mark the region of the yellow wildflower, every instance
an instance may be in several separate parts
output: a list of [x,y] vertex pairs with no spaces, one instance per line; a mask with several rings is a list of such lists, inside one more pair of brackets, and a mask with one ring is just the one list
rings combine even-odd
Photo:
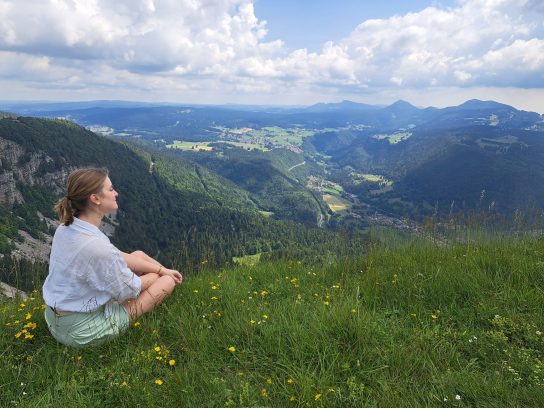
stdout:
[[272,382],[272,378],[268,377],[270,378],[267,378],[266,382],[269,384],[272,384],[273,380]]
[[260,393],[262,397],[267,397],[267,392],[266,388],[262,388]]
[[295,401],[296,399],[297,398],[293,395],[291,396],[290,397],[290,401]]
[[161,351],[161,347],[160,346],[156,346],[154,349],[154,351],[159,352]]
[[319,393],[315,395],[314,400],[318,401],[319,400],[321,399],[321,394]]
[[228,351],[233,352],[237,351],[235,350],[237,349],[233,346],[230,346],[228,349]]
[[133,323],[133,327],[138,327],[142,324],[138,321],[137,321]]
[[328,306],[330,303],[329,301],[324,301],[323,304]]
[[37,326],[37,324],[33,322],[29,322],[22,327],[24,328],[29,328],[33,330],[35,330]]
[[176,362],[174,359],[170,359],[172,360],[169,360],[168,364],[171,366],[173,366],[177,363]]
[[27,320],[31,319],[32,315],[31,313],[27,313],[25,317],[25,320]]
[[158,385],[162,385],[163,384],[163,380],[161,379],[156,379],[154,383]]
[[288,384],[293,384],[294,382],[295,381],[291,378],[290,377],[287,381]]

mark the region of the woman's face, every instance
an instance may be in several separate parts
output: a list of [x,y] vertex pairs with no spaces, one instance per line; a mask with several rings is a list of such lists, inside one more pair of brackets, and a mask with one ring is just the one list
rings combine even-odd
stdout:
[[111,181],[109,177],[107,177],[104,182],[102,189],[98,196],[100,199],[100,205],[99,207],[102,212],[106,214],[114,212],[118,209],[117,199],[118,193],[114,189]]

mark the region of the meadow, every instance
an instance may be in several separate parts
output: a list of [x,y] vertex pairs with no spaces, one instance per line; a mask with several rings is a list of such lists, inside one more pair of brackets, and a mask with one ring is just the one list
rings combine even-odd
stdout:
[[333,212],[340,212],[345,211],[351,207],[350,202],[335,195],[329,194],[323,194],[322,199],[323,197],[323,200]]
[[36,290],[28,299],[5,300],[0,303],[0,407],[102,407],[106,406],[141,407],[414,407],[425,406],[544,407],[544,240],[530,237],[471,239],[447,246],[428,239],[389,240],[385,246],[376,235],[360,258],[323,265],[311,265],[296,261],[275,262],[205,271],[187,279],[164,304],[138,321],[120,338],[95,348],[76,350],[57,344],[45,328],[42,299]]

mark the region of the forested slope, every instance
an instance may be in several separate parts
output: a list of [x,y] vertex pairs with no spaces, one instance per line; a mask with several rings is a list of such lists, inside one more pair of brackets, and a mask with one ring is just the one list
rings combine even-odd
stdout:
[[[7,235],[6,230],[0,231],[5,241],[16,239],[21,226],[17,219],[36,217],[38,227],[24,226],[37,237],[52,230],[38,214],[53,218],[51,207],[62,191],[67,174],[75,168],[86,166],[103,166],[110,170],[111,178],[119,194],[118,224],[111,240],[123,250],[141,249],[166,261],[173,261],[177,267],[187,270],[197,270],[204,264],[219,266],[232,261],[232,256],[265,252],[265,258],[292,257],[290,256],[326,259],[351,251],[361,252],[363,239],[306,227],[298,223],[270,220],[255,213],[249,202],[212,173],[187,162],[173,162],[154,153],[154,165],[126,145],[97,135],[68,121],[18,117],[0,119],[0,138],[20,153],[11,160],[2,159],[1,175],[12,180],[15,191],[23,197],[19,202],[8,203],[3,200],[0,224],[14,225]],[[201,186],[204,179],[208,188]],[[9,253],[9,245],[4,252]]]

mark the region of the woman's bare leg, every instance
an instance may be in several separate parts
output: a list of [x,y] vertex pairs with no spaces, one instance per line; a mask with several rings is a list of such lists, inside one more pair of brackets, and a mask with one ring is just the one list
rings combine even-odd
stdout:
[[161,276],[155,273],[147,273],[149,274],[142,275],[140,276],[141,284],[141,291],[139,292],[142,292],[146,290]]
[[132,322],[142,315],[150,311],[164,300],[168,296],[172,293],[176,283],[172,277],[168,276],[161,276],[152,282],[150,286],[146,289],[141,291],[140,295],[136,299],[126,300],[123,304],[129,315]]

